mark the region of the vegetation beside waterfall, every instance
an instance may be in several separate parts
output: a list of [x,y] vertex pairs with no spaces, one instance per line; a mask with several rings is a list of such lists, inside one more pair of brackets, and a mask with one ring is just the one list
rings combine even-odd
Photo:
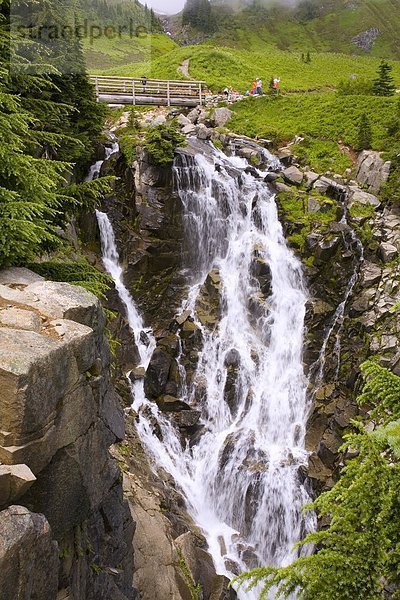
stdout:
[[[9,72],[9,27],[7,21],[7,5],[3,3],[0,24],[0,69],[1,103],[0,109],[1,165],[0,239],[1,243],[0,266],[19,264],[32,259],[42,251],[54,249],[59,243],[58,228],[63,228],[74,213],[93,207],[109,188],[109,181],[104,179],[93,183],[77,184],[82,178],[94,153],[94,145],[102,133],[104,109],[96,102],[92,88],[83,69],[83,56],[79,45],[68,45],[65,50],[76,65],[76,72],[62,74],[55,67],[44,74],[33,74],[25,67],[24,58],[17,53],[10,55],[14,65],[13,71]],[[55,7],[49,3],[48,11]]]

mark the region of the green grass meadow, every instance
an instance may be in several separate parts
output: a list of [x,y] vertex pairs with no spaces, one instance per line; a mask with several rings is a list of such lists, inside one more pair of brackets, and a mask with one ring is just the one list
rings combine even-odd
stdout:
[[[398,115],[398,95],[391,97],[341,95],[335,90],[342,80],[372,81],[375,77],[381,59],[323,52],[311,54],[311,63],[301,61],[301,53],[280,50],[257,39],[260,47],[257,51],[215,46],[212,42],[194,46],[179,46],[166,35],[156,34],[131,39],[127,37],[115,40],[103,38],[85,46],[88,69],[94,74],[140,77],[143,73],[150,77],[166,79],[184,79],[178,69],[186,59],[190,61],[189,70],[191,77],[206,81],[211,90],[218,91],[229,85],[243,94],[256,77],[262,77],[266,92],[271,77],[281,77],[281,94],[277,96],[249,97],[232,106],[234,116],[229,123],[230,130],[250,136],[272,139],[278,145],[291,140],[297,135],[307,138],[296,150],[306,164],[320,171],[331,169],[341,173],[352,164],[350,154],[343,151],[343,146],[356,147],[360,117],[363,112],[368,116],[372,130],[371,148],[388,152],[388,126]],[[400,62],[391,61],[396,88],[400,88]]]
[[[373,78],[379,63],[378,59],[327,53],[316,53],[311,55],[311,63],[307,64],[301,61],[301,53],[284,51],[266,44],[263,51],[255,52],[203,44],[198,46],[187,46],[179,47],[165,35],[159,34],[140,38],[124,38],[112,41],[106,39],[96,40],[92,46],[88,44],[85,48],[89,71],[94,74],[104,74],[134,77],[139,76],[144,72],[151,77],[176,79],[182,78],[177,69],[186,59],[190,59],[190,75],[196,79],[205,80],[211,89],[218,91],[229,85],[242,92],[249,88],[252,80],[256,77],[262,77],[266,86],[271,77],[277,76],[281,78],[281,87],[283,91],[315,91],[335,88],[341,80],[345,80],[352,76],[362,79]],[[393,62],[393,73],[397,84],[400,89],[400,62]]]

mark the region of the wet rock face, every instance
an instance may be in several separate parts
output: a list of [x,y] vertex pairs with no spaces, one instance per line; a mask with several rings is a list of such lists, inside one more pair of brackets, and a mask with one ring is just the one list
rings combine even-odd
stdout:
[[[17,498],[19,503],[34,512],[43,513],[51,527],[51,538],[56,539],[68,559],[61,560],[59,588],[70,590],[72,597],[99,600],[113,597],[134,598],[129,573],[132,569],[132,553],[130,549],[133,525],[123,499],[118,466],[108,453],[109,446],[124,436],[123,414],[110,379],[110,353],[104,334],[105,319],[98,300],[84,289],[66,284],[47,282],[31,273],[14,269],[0,273],[0,416],[0,479],[0,499],[6,503]],[[104,569],[115,568],[123,564],[122,574],[112,575]],[[86,552],[84,548],[94,548],[93,552]]]

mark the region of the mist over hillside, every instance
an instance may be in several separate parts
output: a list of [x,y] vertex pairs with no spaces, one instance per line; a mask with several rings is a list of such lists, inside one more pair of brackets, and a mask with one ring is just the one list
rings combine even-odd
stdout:
[[[200,28],[200,37],[194,19],[192,23],[187,17],[183,19],[184,30],[181,35],[177,26],[176,42],[185,44],[198,43],[211,38],[217,45],[256,50],[269,43],[283,50],[321,52],[337,52],[349,54],[368,55],[390,59],[400,59],[400,0],[211,0],[207,3],[211,10],[211,16],[204,27]],[[187,4],[197,4],[196,0],[187,0]],[[197,3],[204,5],[204,0]],[[192,30],[187,29],[192,24]]]

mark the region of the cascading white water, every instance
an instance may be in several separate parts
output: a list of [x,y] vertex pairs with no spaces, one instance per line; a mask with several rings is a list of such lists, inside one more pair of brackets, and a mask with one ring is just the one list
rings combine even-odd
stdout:
[[155,347],[155,341],[152,335],[151,329],[145,329],[142,319],[136,308],[133,299],[122,280],[123,270],[120,264],[119,256],[116,245],[114,232],[110,221],[108,217],[105,213],[96,210],[96,215],[99,227],[102,245],[103,263],[106,270],[113,279],[116,289],[126,309],[128,322],[130,328],[134,335],[135,340],[135,344],[138,350],[140,358],[140,364],[137,366],[147,368],[151,355]]
[[[319,356],[315,363],[310,368],[310,375],[315,386],[323,381],[326,361],[326,355],[329,342],[336,328],[336,337],[333,351],[333,355],[336,359],[336,369],[335,376],[338,377],[341,363],[341,345],[340,341],[345,315],[345,311],[350,297],[358,280],[359,269],[364,259],[364,249],[360,240],[356,235],[353,229],[349,229],[350,242],[345,243],[350,251],[354,245],[358,254],[352,275],[347,284],[342,302],[337,306],[330,325],[324,337],[319,354]],[[344,224],[348,227],[347,216],[347,208],[345,207],[344,213],[340,223]]]
[[[96,216],[99,228],[102,248],[102,255],[104,267],[113,280],[117,291],[121,300],[125,307],[129,326],[134,336],[135,342],[140,358],[140,364],[137,366],[147,369],[152,353],[156,345],[151,328],[145,328],[141,316],[137,310],[132,297],[123,282],[123,270],[120,264],[120,260],[116,244],[115,236],[112,225],[107,215],[100,211],[96,210]],[[97,161],[90,169],[86,180],[89,181],[99,177],[102,165],[119,151],[119,145],[117,141],[113,140],[110,146],[105,147],[105,157],[103,161]],[[138,379],[133,383],[130,382],[132,387],[132,391],[137,398],[145,402],[144,388],[142,379]]]
[[87,177],[86,175],[85,181],[91,181],[98,178],[100,174],[102,165],[108,160],[115,154],[119,151],[119,145],[117,141],[113,140],[110,146],[105,146],[105,156],[103,160],[96,161],[90,168]]
[[[245,172],[247,162],[237,158],[230,159],[211,149],[208,157],[179,155],[175,165],[176,184],[183,206],[189,254],[190,289],[182,310],[190,310],[203,335],[204,341],[192,387],[185,391],[185,399],[201,410],[204,433],[193,447],[183,447],[178,433],[156,405],[144,398],[143,386],[135,382],[133,408],[138,414],[138,431],[145,446],[156,463],[171,474],[185,497],[188,509],[205,534],[218,572],[230,576],[262,564],[286,565],[297,556],[292,550],[294,543],[315,526],[313,514],[302,515],[301,508],[309,498],[299,473],[307,462],[304,439],[308,405],[302,359],[303,333],[306,296],[302,282],[301,265],[285,243],[273,195],[262,181]],[[102,241],[104,265],[114,280],[127,310],[129,322],[139,346],[142,365],[147,367],[154,345],[154,339],[140,347],[143,324],[130,295],[121,281],[122,274],[111,225],[105,214],[97,212]],[[206,276],[213,269],[217,269],[220,277],[220,317],[218,325],[211,331],[202,326],[196,315],[196,301]],[[254,273],[255,262],[270,272],[270,284],[263,292]],[[235,373],[234,396],[227,400],[226,393],[228,370],[233,364]],[[249,592],[241,590],[238,597],[249,599],[258,598],[257,590]],[[154,436],[152,421],[156,417],[162,435]],[[201,386],[201,401],[196,391],[196,386]]]
[[[286,245],[278,218],[274,198],[265,184],[244,171],[248,164],[240,159],[228,159],[218,153],[209,158],[198,155],[195,160],[182,154],[176,169],[177,187],[185,209],[186,238],[190,241],[193,288],[188,306],[195,312],[196,292],[210,270],[217,268],[221,281],[221,318],[216,330],[209,332],[203,328],[204,343],[195,379],[205,385],[202,409],[206,431],[192,452],[194,464],[193,472],[201,498],[206,498],[207,510],[239,533],[239,538],[215,529],[209,536],[217,565],[221,570],[230,571],[260,564],[285,565],[294,558],[292,547],[304,531],[313,527],[312,518],[304,520],[300,508],[309,499],[298,475],[299,467],[308,461],[303,442],[308,408],[302,360],[303,332],[306,296],[303,288],[300,263]],[[269,266],[272,292],[263,298],[258,281],[251,275],[255,259]],[[237,371],[234,406],[226,404],[225,394],[228,366],[233,360]],[[195,388],[191,401],[195,404]]]

